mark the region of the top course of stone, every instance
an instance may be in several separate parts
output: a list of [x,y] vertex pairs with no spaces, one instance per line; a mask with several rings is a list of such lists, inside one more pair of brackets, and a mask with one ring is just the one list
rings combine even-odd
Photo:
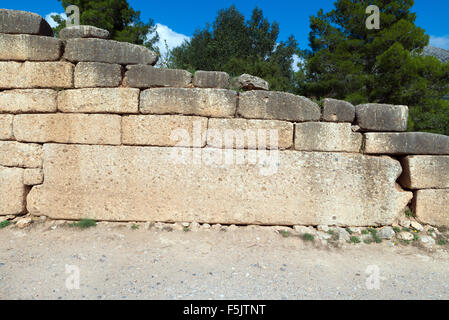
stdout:
[[77,26],[65,28],[60,31],[60,39],[53,38],[53,31],[49,24],[39,15],[28,12],[13,10],[0,9],[0,40],[3,44],[0,48],[2,55],[9,60],[28,61],[55,61],[62,57],[66,60],[74,63],[81,62],[92,62],[109,63],[125,65],[139,64],[146,65],[155,65],[158,59],[157,55],[146,47],[129,43],[109,40],[109,31],[91,26]]

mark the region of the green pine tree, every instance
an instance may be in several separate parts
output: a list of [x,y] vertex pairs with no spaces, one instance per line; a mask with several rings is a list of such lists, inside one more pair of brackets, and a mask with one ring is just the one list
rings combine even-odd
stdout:
[[292,91],[294,73],[292,69],[293,56],[297,51],[297,44],[293,36],[284,42],[278,42],[279,26],[276,22],[270,23],[264,16],[262,10],[255,8],[250,19],[246,22],[244,17],[233,5],[227,9],[220,10],[212,26],[208,24],[202,29],[197,30],[191,40],[174,49],[171,54],[171,66],[192,71],[200,70],[213,71],[224,71],[236,76],[246,73],[261,77],[269,82],[273,90]]
[[[300,93],[320,99],[327,97],[347,100],[356,104],[371,102],[409,105],[411,114],[410,129],[449,134],[449,102],[441,100],[443,96],[449,92],[449,64],[443,64],[435,58],[421,56],[422,50],[429,43],[429,38],[423,29],[415,25],[416,14],[411,11],[414,0],[336,0],[334,9],[327,13],[322,10],[310,19],[311,31],[309,37],[311,50],[303,52],[306,62],[300,73],[296,76]],[[380,29],[367,30],[365,22],[368,16],[365,9],[370,5],[377,5],[380,10]]]

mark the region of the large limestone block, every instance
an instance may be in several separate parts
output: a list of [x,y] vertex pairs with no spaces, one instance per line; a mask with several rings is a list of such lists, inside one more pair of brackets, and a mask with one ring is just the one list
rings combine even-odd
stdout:
[[60,39],[66,40],[74,38],[91,38],[108,39],[110,35],[109,31],[107,30],[88,25],[80,25],[74,26],[64,28],[60,30],[59,35]]
[[409,189],[440,189],[449,188],[449,156],[409,156],[402,159],[403,172],[399,180],[402,187]]
[[22,213],[25,211],[25,203],[26,191],[25,186],[23,182],[23,169],[17,168],[8,168],[0,166],[0,216],[5,215],[14,215]]
[[17,141],[28,142],[45,143],[49,142],[66,143],[119,145],[121,142],[121,117],[118,115],[94,114],[67,114],[60,113],[56,114],[34,114],[16,115],[14,119],[14,134]]
[[409,132],[405,133],[365,133],[365,153],[370,154],[381,154],[404,155],[449,155],[449,136],[420,132]]
[[207,118],[187,116],[163,115],[151,115],[135,116],[131,115],[122,117],[122,143],[126,145],[159,146],[198,147],[204,147],[206,143]]
[[11,90],[0,92],[0,112],[15,113],[38,113],[57,112],[57,107],[56,99],[57,97],[57,91],[49,89],[14,89],[16,90]]
[[63,62],[29,62],[27,61],[23,63],[15,62],[0,62],[0,89],[29,88],[69,88],[73,87],[73,71],[74,67],[71,63]]
[[27,35],[19,35],[1,34],[0,32],[0,60],[37,61],[54,61],[59,59],[61,55],[62,41],[54,38],[41,36]]
[[158,57],[154,52],[143,46],[133,44],[125,42],[120,42],[111,40],[88,38],[76,38],[74,39],[68,39],[65,47],[64,58],[73,62],[100,62],[125,65],[128,64],[139,64],[152,65],[156,64]]
[[194,75],[193,82],[194,87],[207,88],[216,88],[229,89],[231,83],[229,74],[225,72],[209,71],[196,71]]
[[[375,157],[358,154],[328,153],[307,153],[292,151],[269,151],[257,152],[258,157],[239,163],[212,163],[208,155],[239,152],[247,155],[254,154],[256,150],[226,150],[210,148],[202,149],[148,147],[59,145],[47,143],[44,147],[44,184],[33,188],[28,197],[28,210],[35,215],[45,215],[57,219],[67,218],[72,219],[91,218],[99,220],[146,221],[174,221],[231,224],[304,225],[334,225],[367,226],[392,224],[394,220],[405,208],[412,196],[410,192],[403,192],[395,182],[402,170],[399,162],[388,157]],[[263,171],[264,165],[271,166],[272,171]]]
[[174,69],[161,69],[146,65],[132,65],[127,67],[128,71],[126,72],[125,81],[126,85],[132,87],[140,88],[163,87],[186,87],[192,83],[192,75],[189,71]]
[[53,33],[52,29],[48,23],[40,16],[34,13],[16,10],[0,9],[0,33],[19,34],[30,34],[46,36],[52,37]]
[[232,117],[235,115],[237,100],[237,92],[223,89],[173,88],[154,88],[141,92],[140,101],[140,112],[144,114],[177,114],[192,115],[212,117]]
[[361,129],[368,131],[391,131],[402,132],[407,130],[408,116],[409,111],[407,106],[382,104],[364,104],[355,106],[357,123]]
[[13,120],[13,115],[1,114],[0,115],[0,140],[9,140],[13,139],[13,128],[12,124]]
[[75,66],[74,80],[76,88],[103,87],[117,87],[121,85],[122,79],[122,70],[121,66],[117,64],[113,64],[93,62],[80,62]]
[[139,89],[129,88],[87,88],[83,89],[66,90],[59,92],[57,100],[58,102],[58,110],[63,112],[76,113],[116,113],[120,114],[127,113],[138,113],[139,103]]
[[0,141],[0,166],[14,167],[33,168],[37,168],[42,167],[42,146],[37,144],[32,144],[22,143],[14,141]]
[[413,203],[413,207],[415,214],[417,218],[420,222],[434,226],[441,227],[449,228],[449,189],[442,189],[438,190],[418,190],[415,194]]
[[297,123],[295,126],[295,149],[299,151],[349,152],[360,152],[361,150],[363,137],[362,134],[353,132],[350,123],[337,123],[315,122],[310,122],[306,123]]
[[240,94],[239,101],[238,113],[242,118],[259,119],[279,120],[298,121],[319,121],[321,114],[320,107],[309,99],[304,97],[282,92],[271,92],[258,90],[256,91],[249,91]]
[[323,104],[323,120],[329,122],[346,122],[353,123],[355,116],[355,107],[350,103],[345,101],[333,99],[325,98]]
[[293,144],[293,124],[288,122],[275,120],[258,120],[236,119],[217,119],[209,118],[207,145],[212,147],[221,148],[254,149],[289,149]]

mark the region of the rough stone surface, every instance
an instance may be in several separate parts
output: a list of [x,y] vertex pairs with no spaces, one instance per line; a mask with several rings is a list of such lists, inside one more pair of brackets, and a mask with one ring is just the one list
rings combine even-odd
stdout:
[[31,169],[24,169],[23,176],[23,183],[28,186],[38,185],[43,183],[44,178],[43,171],[41,168],[35,168]]
[[156,88],[146,90],[141,92],[140,101],[140,112],[144,114],[175,114],[194,115],[212,117],[233,117],[235,113],[237,101],[237,92],[223,89],[207,89],[167,88]]
[[122,143],[126,145],[168,146],[189,147],[204,147],[206,143],[207,118],[186,116],[164,115],[145,115],[139,116],[124,116],[122,119]]
[[419,223],[413,220],[411,222],[411,227],[416,230],[420,232],[424,230],[423,226]]
[[195,87],[206,88],[213,88],[230,89],[230,76],[226,72],[208,71],[196,71],[193,78],[193,84]]
[[119,115],[105,114],[67,114],[59,113],[57,114],[43,114],[35,115],[31,114],[17,115],[14,119],[14,134],[17,141],[44,143],[50,142],[65,143],[96,144],[119,145],[121,142],[121,118]]
[[146,65],[133,65],[127,67],[128,71],[126,73],[125,84],[130,87],[142,88],[163,87],[186,87],[192,83],[192,75],[189,71],[174,69],[161,69]]
[[76,88],[103,87],[117,87],[121,85],[122,79],[122,70],[121,66],[117,64],[113,64],[94,62],[80,62],[75,66],[74,80]]
[[15,10],[0,9],[0,33],[13,34],[29,34],[47,36],[52,37],[53,33],[52,29],[48,23],[40,16],[36,14],[28,12]]
[[54,61],[59,59],[61,55],[62,41],[54,38],[41,36],[27,35],[23,34],[21,35],[1,34],[0,32],[0,60],[37,61]]
[[337,233],[339,240],[348,241],[350,240],[351,235],[343,228],[337,228]]
[[322,117],[324,121],[331,122],[346,122],[353,123],[355,116],[355,107],[350,103],[345,101],[333,99],[325,98],[323,104],[323,113]]
[[33,168],[38,168],[42,167],[42,146],[35,144],[30,144],[22,143],[14,141],[0,141],[0,166],[14,167]]
[[305,123],[297,123],[295,126],[295,149],[299,151],[317,151],[340,152],[360,152],[362,145],[362,134],[352,132],[350,123],[335,123],[313,122],[309,122]]
[[29,88],[69,88],[73,87],[73,71],[74,67],[71,63],[63,62],[29,62],[27,61],[23,63],[15,62],[0,62],[0,74],[2,75],[0,78],[0,89]]
[[381,154],[404,155],[449,155],[449,136],[420,132],[409,132],[405,133],[365,133],[365,153],[370,154]]
[[[45,144],[44,184],[33,188],[28,197],[28,210],[35,215],[44,215],[58,219],[68,218],[75,219],[85,218],[134,221],[175,221],[230,224],[304,225],[331,224],[335,225],[368,226],[390,224],[403,210],[411,198],[411,193],[403,191],[394,184],[401,171],[399,162],[387,157],[373,157],[356,154],[326,153],[306,153],[289,151],[279,152],[279,158],[274,164],[278,171],[271,175],[264,174],[256,164],[213,165],[202,162],[190,161],[188,155],[202,149],[151,147],[125,147]],[[179,153],[186,155],[183,159],[178,158]]]
[[127,88],[87,88],[83,89],[67,90],[59,92],[58,97],[58,110],[63,112],[84,113],[138,113],[139,95],[139,89]]
[[449,189],[445,189],[435,190],[430,189],[428,190],[418,190],[415,194],[413,202],[413,207],[416,217],[420,222],[434,226],[439,227],[449,227],[449,213],[448,209],[449,197]]
[[381,228],[377,233],[378,237],[382,239],[390,239],[394,237],[395,235],[395,233],[392,227],[388,226]]
[[23,229],[31,225],[32,223],[33,222],[31,217],[24,217],[26,218],[21,218],[17,220],[16,225],[19,229]]
[[65,47],[64,58],[73,62],[101,62],[125,65],[126,64],[136,64],[155,65],[158,59],[157,56],[154,52],[143,46],[133,44],[125,42],[120,42],[111,40],[87,38],[77,38],[75,39],[68,39]]
[[237,80],[237,81],[239,85],[240,89],[247,90],[264,90],[268,91],[269,89],[269,83],[263,79],[258,77],[247,74],[242,74],[244,75],[239,76]]
[[416,190],[419,189],[440,189],[449,188],[449,156],[409,156],[402,159],[403,172],[400,178],[400,183],[404,188]]
[[13,113],[38,113],[57,112],[57,107],[56,99],[57,97],[57,91],[49,89],[18,89],[14,90],[11,90],[0,92],[0,112]]
[[9,140],[13,139],[13,125],[12,127],[13,116],[11,115],[4,114],[0,114],[0,140]]
[[315,103],[304,97],[282,92],[254,91],[240,93],[238,113],[242,118],[259,119],[280,120],[297,121],[317,121],[320,119],[321,115],[320,107]]
[[107,30],[88,25],[81,25],[77,26],[67,27],[60,30],[59,35],[60,39],[66,40],[74,38],[90,38],[109,39],[110,34]]
[[209,119],[207,145],[218,148],[259,149],[289,149],[293,144],[293,124],[285,121],[269,120],[226,119],[214,119]]
[[25,187],[23,183],[23,169],[17,168],[6,168],[0,166],[0,216],[9,215],[14,215],[19,214],[24,212],[25,208],[25,200],[26,192]]
[[397,235],[398,239],[402,240],[409,241],[413,240],[414,238],[413,234],[409,232],[401,232]]
[[408,107],[406,106],[381,104],[363,104],[355,107],[357,123],[363,130],[370,131],[390,131],[401,132],[407,130],[408,116]]

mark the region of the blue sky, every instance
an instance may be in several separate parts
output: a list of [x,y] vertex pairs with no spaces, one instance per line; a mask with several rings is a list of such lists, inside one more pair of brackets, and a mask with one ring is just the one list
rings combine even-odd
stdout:
[[[280,40],[286,40],[291,33],[295,36],[301,48],[307,47],[308,43],[307,39],[309,30],[309,16],[313,15],[321,8],[328,10],[332,8],[334,0],[288,0],[265,0],[261,1],[251,0],[237,0],[233,1],[217,0],[195,0],[191,1],[179,0],[151,1],[147,0],[128,0],[135,10],[139,10],[144,21],[152,18],[158,25],[158,31],[162,38],[166,39],[170,47],[176,46],[193,34],[196,29],[204,27],[205,23],[213,21],[219,9],[229,7],[232,3],[248,18],[253,8],[257,5],[271,21],[276,20],[280,25]],[[418,14],[417,24],[424,29],[431,37],[431,44],[437,46],[449,49],[449,0],[415,0],[414,11]],[[23,10],[38,13],[44,17],[51,13],[62,13],[63,9],[59,1],[55,0],[23,0],[19,1],[5,0],[0,0],[0,8]]]

